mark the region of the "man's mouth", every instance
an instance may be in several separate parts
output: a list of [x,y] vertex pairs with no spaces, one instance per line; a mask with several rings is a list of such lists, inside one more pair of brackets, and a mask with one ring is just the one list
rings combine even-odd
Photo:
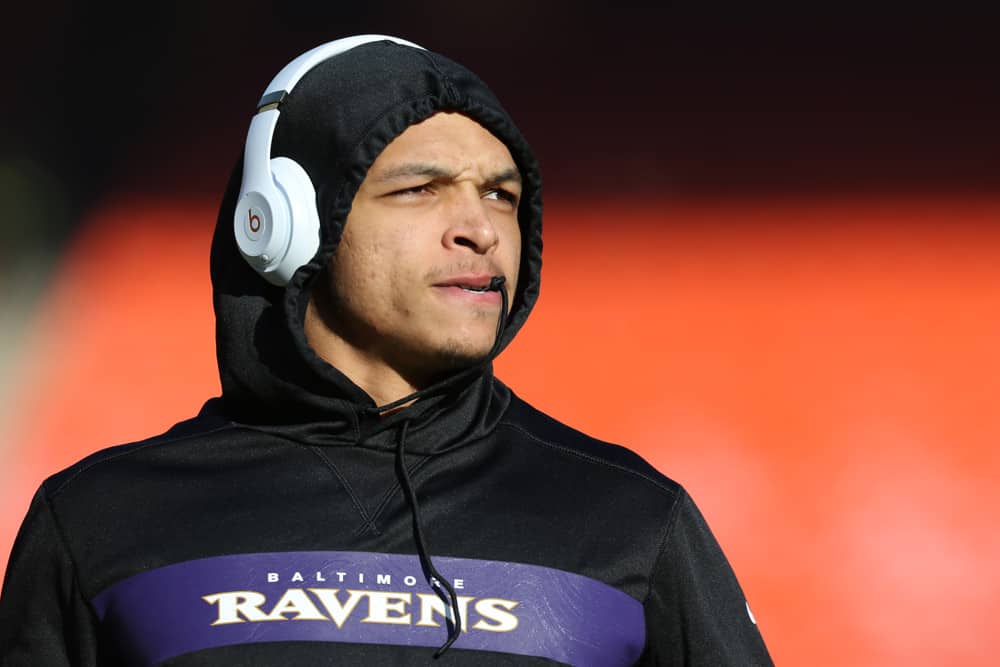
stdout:
[[490,286],[494,276],[489,274],[477,274],[475,275],[469,275],[457,276],[440,282],[435,286],[442,287],[457,288],[467,292],[481,294],[490,291]]
[[459,287],[463,290],[469,292],[478,293],[482,293],[488,291],[489,285],[478,287],[480,286],[476,286],[460,284],[456,286]]

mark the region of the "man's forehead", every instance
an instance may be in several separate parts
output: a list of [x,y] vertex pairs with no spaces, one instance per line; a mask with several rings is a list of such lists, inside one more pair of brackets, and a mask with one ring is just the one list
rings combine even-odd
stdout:
[[502,141],[473,119],[456,112],[438,112],[424,121],[412,125],[388,144],[373,164],[369,175],[379,181],[412,176],[446,177],[470,169],[486,171],[505,180],[520,180],[520,175],[509,150]]
[[[436,179],[455,179],[466,169],[456,168],[431,161],[427,162],[414,161],[410,162],[391,163],[381,168],[375,168],[370,171],[369,178],[376,182],[383,182],[416,177]],[[487,180],[494,183],[505,182],[512,182],[521,183],[522,179],[520,173],[515,166],[502,166],[495,170],[488,173]]]

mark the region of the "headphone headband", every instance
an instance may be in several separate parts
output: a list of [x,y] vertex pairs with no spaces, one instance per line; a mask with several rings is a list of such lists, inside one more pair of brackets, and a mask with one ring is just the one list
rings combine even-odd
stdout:
[[320,63],[328,59],[361,45],[372,42],[389,40],[402,45],[423,49],[417,44],[392,36],[377,34],[364,34],[338,39],[318,46],[300,55],[286,65],[272,80],[265,90],[263,96],[258,104],[258,108],[273,103],[279,100],[267,100],[271,96],[282,93],[287,94],[307,72]]

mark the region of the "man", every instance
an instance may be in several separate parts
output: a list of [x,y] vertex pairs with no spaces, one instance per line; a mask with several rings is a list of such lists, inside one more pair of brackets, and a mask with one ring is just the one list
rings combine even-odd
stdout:
[[46,480],[32,502],[13,551],[0,603],[0,655],[3,665],[380,665],[384,664],[765,665],[772,664],[734,573],[685,490],[628,450],[590,438],[534,410],[492,375],[491,361],[515,335],[537,299],[541,262],[540,173],[529,147],[492,93],[474,74],[448,59],[396,38],[363,36],[324,44],[286,66],[264,94],[220,211],[211,258],[222,396],[208,401],[199,415],[150,440],[104,449]]

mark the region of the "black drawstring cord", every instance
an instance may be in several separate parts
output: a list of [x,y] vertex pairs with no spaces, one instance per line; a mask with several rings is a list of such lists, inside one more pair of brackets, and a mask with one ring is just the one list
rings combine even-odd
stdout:
[[[409,419],[402,423],[396,450],[396,464],[403,491],[411,507],[415,540],[418,554],[424,574],[435,593],[452,610],[452,618],[447,620],[449,636],[446,642],[434,652],[434,659],[439,658],[461,636],[462,628],[458,597],[451,583],[440,574],[433,565],[423,534],[418,502],[405,461],[405,442],[409,424]],[[374,409],[376,413],[381,414],[428,395],[439,393],[470,374],[479,370],[496,356],[502,343],[501,336],[507,320],[508,301],[504,277],[493,277],[487,289],[500,292],[502,302],[493,346],[484,361],[441,382]]]
[[447,620],[449,635],[447,640],[434,654],[434,659],[439,657],[459,638],[462,628],[458,598],[453,586],[438,572],[433,564],[423,536],[419,506],[405,462],[405,442],[409,421],[404,421],[402,427],[396,448],[396,464],[402,487],[411,507],[415,539],[419,557],[425,576],[436,594],[451,609],[452,617]]

